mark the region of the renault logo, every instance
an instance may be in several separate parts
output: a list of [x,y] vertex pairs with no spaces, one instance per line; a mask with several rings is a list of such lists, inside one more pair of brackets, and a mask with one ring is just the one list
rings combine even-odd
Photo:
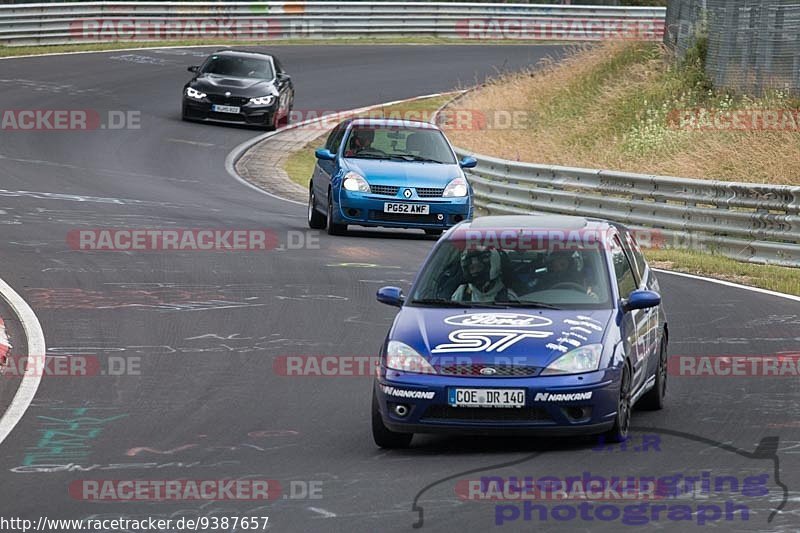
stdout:
[[497,369],[490,367],[484,367],[479,371],[481,375],[488,375],[486,376],[494,375],[497,373]]
[[405,189],[403,193],[404,197],[406,198],[410,198],[412,195],[412,190],[410,189]]

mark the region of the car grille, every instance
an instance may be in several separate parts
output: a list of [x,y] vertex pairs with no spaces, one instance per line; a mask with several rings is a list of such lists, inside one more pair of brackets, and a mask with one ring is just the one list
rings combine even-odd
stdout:
[[240,107],[244,105],[249,102],[249,98],[245,97],[239,97],[233,96],[227,97],[223,95],[208,94],[207,97],[209,101],[213,104],[225,105],[238,106]]
[[441,224],[442,221],[437,220],[437,216],[432,214],[426,215],[395,213],[385,213],[381,211],[374,210],[369,212],[369,218],[373,220],[392,222],[404,222],[424,224]]
[[416,190],[418,197],[425,198],[442,197],[444,190],[443,188],[421,188],[417,187]]
[[[527,377],[536,376],[540,369],[540,367],[519,365],[510,365],[506,364],[502,365],[468,364],[463,364],[459,365],[448,365],[437,367],[437,373],[443,375],[466,377],[498,378],[509,377]],[[495,374],[481,374],[481,370],[488,367],[495,369]]]
[[475,421],[515,421],[538,422],[549,422],[553,420],[544,409],[527,407],[519,408],[475,408],[453,407],[445,405],[434,405],[428,407],[423,416],[422,420],[452,420]]
[[370,184],[370,189],[373,194],[389,196],[396,196],[399,189],[399,186],[375,185]]

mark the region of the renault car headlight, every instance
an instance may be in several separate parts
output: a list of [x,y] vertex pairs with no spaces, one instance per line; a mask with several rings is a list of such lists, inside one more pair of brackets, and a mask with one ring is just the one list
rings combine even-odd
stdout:
[[577,348],[566,353],[551,363],[544,369],[540,375],[544,376],[549,375],[575,374],[596,371],[599,367],[602,351],[602,344],[593,344]]
[[191,87],[187,87],[186,90],[186,96],[187,96],[194,99],[201,99],[206,98],[207,94],[199,91]]
[[360,175],[354,172],[348,172],[344,177],[343,185],[346,190],[351,191],[356,191],[368,193],[372,191],[367,181]]
[[463,177],[457,177],[449,182],[445,188],[443,193],[443,197],[462,197],[467,196],[469,190],[467,180]]
[[429,362],[412,348],[404,343],[392,340],[388,342],[386,358],[386,366],[390,369],[406,372],[429,374],[436,373],[434,369]]

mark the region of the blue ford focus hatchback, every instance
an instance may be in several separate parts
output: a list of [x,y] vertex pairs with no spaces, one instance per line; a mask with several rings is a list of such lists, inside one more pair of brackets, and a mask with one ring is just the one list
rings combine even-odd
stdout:
[[633,236],[624,226],[598,220],[563,216],[502,216],[478,218],[449,230],[433,248],[406,298],[398,287],[384,287],[376,294],[380,302],[401,307],[381,349],[381,362],[374,385],[372,405],[372,426],[375,443],[388,448],[408,446],[414,433],[460,432],[464,433],[605,434],[607,440],[618,442],[627,437],[633,404],[660,410],[666,393],[668,329],[656,279]]
[[333,235],[346,233],[348,225],[382,227],[417,228],[434,235],[472,217],[472,190],[462,169],[475,167],[475,158],[466,157],[459,161],[444,134],[434,125],[425,122],[368,118],[355,118],[343,121],[330,134],[324,147],[316,151],[317,162],[309,185],[308,222],[311,228],[324,230]]

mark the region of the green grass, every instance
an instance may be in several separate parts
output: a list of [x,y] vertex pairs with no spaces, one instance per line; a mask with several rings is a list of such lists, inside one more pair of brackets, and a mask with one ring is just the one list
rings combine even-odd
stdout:
[[733,259],[718,255],[688,250],[664,249],[651,249],[643,251],[652,266],[659,268],[709,277],[794,295],[800,296],[800,270],[793,268],[739,262]]
[[[301,149],[291,154],[285,163],[284,168],[291,180],[307,188],[316,161],[314,154],[315,149],[322,147],[329,132],[325,132],[314,140],[308,143]],[[438,96],[420,100],[388,106],[382,109],[384,116],[390,117],[394,114],[404,116],[410,119],[415,118],[426,120],[442,105],[452,98],[451,96]],[[381,110],[377,109],[368,113],[372,116]],[[416,115],[410,117],[412,113]]]

